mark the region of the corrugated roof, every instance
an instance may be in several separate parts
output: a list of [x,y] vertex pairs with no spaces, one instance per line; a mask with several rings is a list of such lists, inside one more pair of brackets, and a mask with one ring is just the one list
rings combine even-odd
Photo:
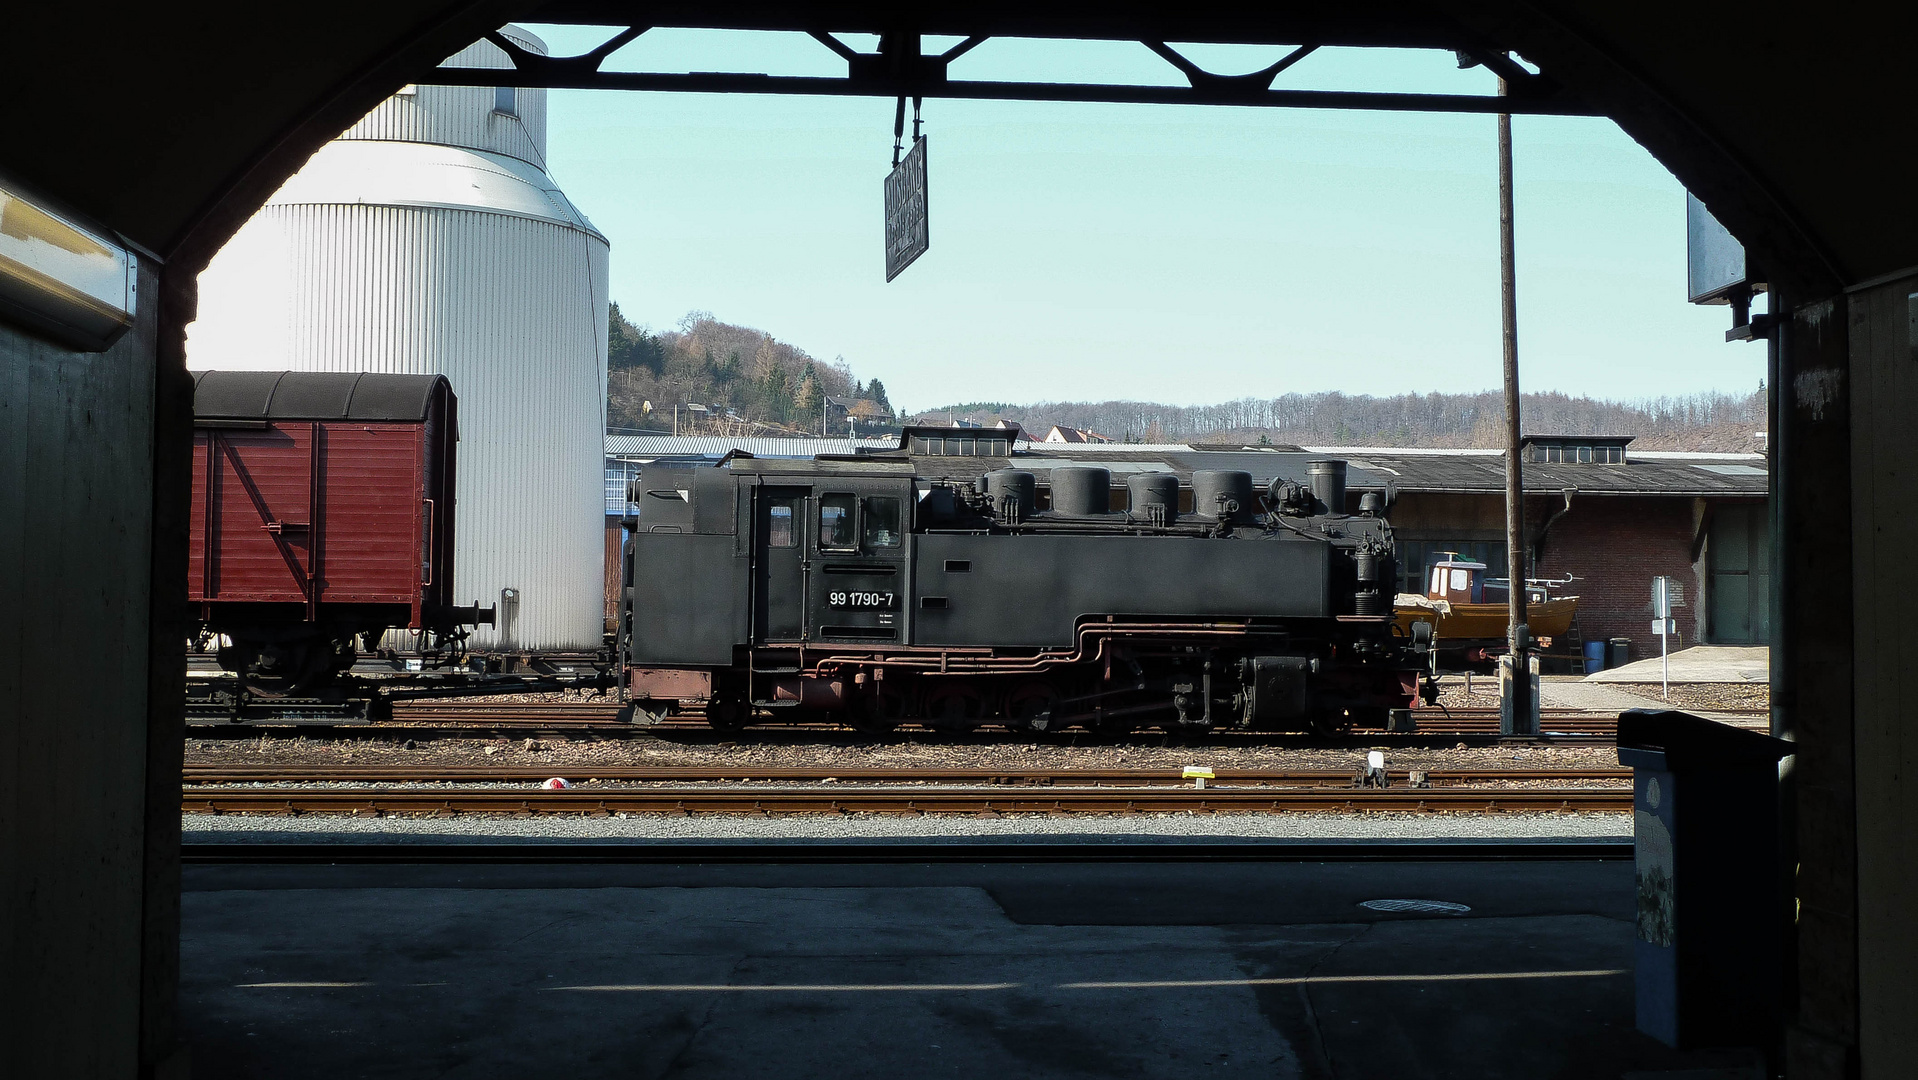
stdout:
[[[1727,460],[1727,455],[1665,456],[1654,458],[1634,454],[1623,464],[1560,464],[1525,462],[1523,468],[1524,487],[1529,492],[1552,493],[1571,486],[1584,494],[1651,494],[1671,496],[1765,496],[1768,482],[1764,458],[1752,454]],[[1431,456],[1381,450],[1346,455],[1355,478],[1360,471],[1389,480],[1400,492],[1461,493],[1502,493],[1505,485],[1504,456],[1498,452],[1482,452],[1471,455]]]
[[195,372],[194,415],[200,419],[260,419],[414,421],[426,418],[433,396],[446,381],[445,376],[358,372],[234,371],[217,370]]
[[[1187,444],[1038,444],[1022,445],[1010,461],[1011,467],[1034,471],[1046,483],[1052,468],[1091,465],[1112,469],[1117,480],[1130,473],[1164,470],[1189,478],[1196,469],[1246,470],[1261,486],[1276,476],[1306,482],[1309,461],[1335,457],[1348,461],[1348,487],[1420,493],[1497,494],[1504,492],[1504,455],[1498,450],[1355,447],[1314,447],[1302,449],[1197,450]],[[1641,452],[1619,465],[1525,463],[1525,490],[1548,495],[1571,486],[1586,494],[1643,494],[1684,497],[1763,497],[1767,492],[1766,460],[1760,454]],[[707,457],[715,460],[734,448],[765,457],[798,457],[853,453],[855,445],[890,450],[898,445],[893,439],[729,439],[707,436],[607,436],[609,458]],[[914,459],[922,475],[942,479],[967,479],[1003,465],[1008,459],[922,456]]]
[[840,438],[689,436],[657,436],[607,435],[604,439],[608,458],[650,460],[662,457],[722,457],[729,452],[740,451],[760,457],[812,457],[824,454],[853,454],[857,448],[896,449],[899,441],[897,436],[852,439]]

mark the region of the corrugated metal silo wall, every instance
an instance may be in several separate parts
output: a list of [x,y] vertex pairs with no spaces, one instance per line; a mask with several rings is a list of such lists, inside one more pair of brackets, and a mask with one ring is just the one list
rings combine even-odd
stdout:
[[545,89],[518,89],[518,116],[494,111],[494,88],[420,86],[414,94],[393,96],[339,137],[343,141],[374,140],[399,141],[440,144],[495,152],[546,168],[546,116]]
[[[422,85],[388,99],[339,137],[343,140],[383,140],[433,143],[490,151],[528,161],[546,170],[547,90],[537,88],[516,89],[516,115],[495,111],[496,91],[490,87],[451,87]],[[513,66],[503,50],[485,40],[471,44],[447,60],[442,66],[505,69]],[[510,24],[502,30],[504,36],[531,52],[544,56],[549,52],[542,39]]]
[[256,298],[264,347],[248,350],[225,329],[225,343],[195,339],[195,364],[225,368],[373,371],[446,374],[459,397],[460,429],[455,590],[460,602],[498,603],[505,588],[520,596],[509,624],[476,631],[475,647],[563,651],[596,649],[602,640],[603,446],[609,252],[604,241],[576,229],[514,216],[471,211],[325,204],[266,207],[217,261],[248,271],[275,252],[284,253],[285,282],[218,282],[226,311]]

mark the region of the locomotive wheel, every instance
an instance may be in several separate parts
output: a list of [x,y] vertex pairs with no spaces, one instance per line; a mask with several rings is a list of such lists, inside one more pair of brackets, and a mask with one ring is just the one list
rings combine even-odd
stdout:
[[906,697],[904,692],[883,682],[877,684],[867,693],[854,698],[843,720],[862,734],[876,736],[884,735],[894,731],[906,713]]
[[859,733],[871,736],[882,736],[892,733],[896,728],[899,721],[858,710],[853,710],[847,714],[846,721]]
[[737,733],[745,728],[751,722],[752,716],[750,708],[742,701],[732,698],[717,698],[708,703],[705,713],[707,722],[715,731],[725,734]]
[[1061,698],[1059,691],[1049,682],[1035,680],[1016,687],[1007,698],[1005,712],[1007,728],[1021,732],[1042,733],[1053,729],[1052,714]]
[[1388,727],[1390,712],[1389,708],[1368,706],[1347,709],[1345,722],[1348,730],[1354,726],[1382,729]]
[[978,726],[981,703],[977,695],[960,686],[948,684],[931,691],[926,698],[924,710],[927,723],[936,730],[952,732],[968,732]]
[[1316,735],[1327,738],[1342,737],[1351,731],[1353,724],[1353,718],[1348,712],[1315,714],[1309,722],[1311,730]]
[[888,695],[877,693],[856,700],[845,716],[846,722],[860,733],[873,736],[885,735],[895,730],[899,722],[897,702],[888,700]]

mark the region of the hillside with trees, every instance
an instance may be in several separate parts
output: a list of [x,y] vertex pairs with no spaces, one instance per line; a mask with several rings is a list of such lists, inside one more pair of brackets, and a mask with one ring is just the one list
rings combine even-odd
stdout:
[[[849,415],[860,434],[894,430],[906,418],[897,414],[880,379],[860,380],[842,358],[822,360],[763,331],[720,321],[708,312],[689,312],[673,330],[656,332],[629,322],[614,304],[609,317],[608,427],[615,429],[671,430],[676,405],[682,431],[733,435],[821,433],[823,413],[829,434],[844,435]],[[1503,445],[1503,396],[1488,391],[1462,394],[1351,395],[1331,392],[1248,398],[1212,405],[1176,406],[1136,401],[1010,403],[998,400],[957,403],[913,414],[920,422],[943,424],[950,418],[988,425],[1000,420],[1016,422],[1039,439],[1055,424],[1096,432],[1122,442],[1182,442],[1199,444],[1491,448]],[[1717,393],[1611,401],[1553,393],[1525,395],[1522,427],[1530,434],[1632,435],[1639,450],[1762,451],[1766,401],[1762,385],[1749,394]]]
[[825,362],[760,330],[722,322],[705,312],[689,313],[675,329],[657,333],[629,322],[614,303],[609,315],[608,384],[608,427],[612,429],[671,430],[676,406],[680,409],[680,431],[736,435],[821,433],[822,420],[832,435],[845,435],[849,414],[863,433],[897,425],[883,384],[877,379],[862,383],[841,357]]
[[[948,416],[988,425],[1000,420],[1016,422],[1039,439],[1055,424],[1095,432],[1119,442],[1179,442],[1234,445],[1381,446],[1452,448],[1494,448],[1504,444],[1503,395],[1490,391],[1472,394],[1408,394],[1384,397],[1331,392],[1242,399],[1221,404],[1183,407],[1135,401],[1043,402],[1025,406],[971,402],[917,413],[928,422],[945,423]],[[1521,412],[1526,433],[1581,435],[1632,435],[1638,449],[1737,452],[1762,451],[1766,419],[1763,386],[1748,395],[1713,393],[1618,402],[1554,393],[1523,395]]]

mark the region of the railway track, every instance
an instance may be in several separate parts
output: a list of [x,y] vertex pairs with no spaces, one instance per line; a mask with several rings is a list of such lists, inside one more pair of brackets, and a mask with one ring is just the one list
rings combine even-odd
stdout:
[[758,791],[685,787],[584,790],[260,789],[183,789],[182,810],[191,813],[322,813],[363,815],[406,814],[445,815],[474,814],[611,816],[617,814],[964,814],[990,816],[1010,814],[1253,813],[1316,812],[1624,812],[1633,807],[1630,790],[1585,788],[1475,789],[1220,789],[1084,788],[1031,793],[949,788],[822,790],[823,785],[797,790]]
[[[539,783],[565,770],[584,782],[665,784],[832,783],[850,785],[927,785],[1087,787],[1191,787],[1192,781],[1171,768],[1005,768],[869,767],[852,768],[717,766],[585,766],[570,771],[559,767],[482,766],[282,765],[188,765],[182,772],[187,785],[326,783]],[[1505,783],[1625,782],[1632,778],[1628,769],[1503,768],[1422,770],[1424,782],[1436,788]],[[1241,787],[1327,788],[1352,786],[1352,770],[1318,769],[1218,769],[1208,783],[1207,791]],[[1410,784],[1409,770],[1388,770],[1388,779],[1394,787]]]
[[[1171,769],[764,768],[694,767],[601,767],[587,770],[586,787],[552,790],[507,786],[541,782],[553,771],[511,767],[210,765],[188,767],[183,776],[182,809],[198,813],[493,814],[748,813],[962,813],[966,814],[1216,812],[1620,811],[1630,809],[1629,771],[1616,769],[1428,770],[1415,788],[1407,771],[1390,772],[1387,788],[1357,788],[1351,771],[1218,769],[1204,789]],[[400,783],[503,786],[448,788],[332,786]],[[1491,787],[1514,784],[1608,784],[1612,786]]]
[[[618,721],[616,702],[583,702],[483,703],[479,702],[395,702],[391,720],[335,726],[303,725],[301,730],[317,736],[327,733],[374,735],[387,738],[428,737],[451,734],[542,734],[599,737],[652,734],[660,735],[715,734],[701,716],[672,717],[644,727]],[[1389,733],[1377,728],[1355,728],[1352,736],[1372,740],[1398,740],[1420,736],[1496,737],[1499,733],[1498,710],[1489,708],[1415,709],[1416,733]],[[1541,716],[1541,732],[1547,736],[1607,740],[1615,735],[1615,714],[1546,709]],[[755,738],[774,733],[851,733],[850,726],[823,722],[801,723],[765,722],[729,737]],[[1090,733],[1074,729],[1045,736],[1008,732],[991,725],[970,733],[941,732],[929,726],[907,723],[896,730],[902,735],[926,733],[1011,738],[1021,740],[1082,737]],[[1219,729],[1199,735],[1179,734],[1173,737],[1233,741],[1312,738],[1303,733]],[[1763,727],[1769,715],[1765,710],[1713,710],[1712,715],[1739,725]],[[223,735],[271,728],[271,724],[222,724],[190,728],[191,736]],[[1149,736],[1155,732],[1143,731],[1131,734]],[[1105,732],[1102,737],[1127,738]]]

